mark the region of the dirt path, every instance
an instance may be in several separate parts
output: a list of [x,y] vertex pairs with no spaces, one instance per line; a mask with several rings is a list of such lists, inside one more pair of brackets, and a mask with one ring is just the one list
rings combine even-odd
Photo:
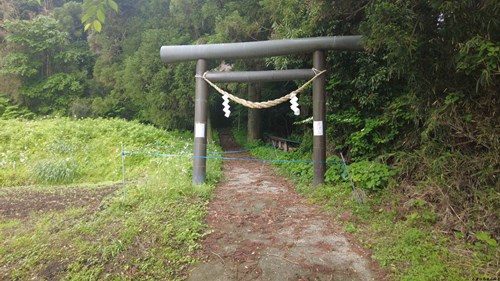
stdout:
[[[295,193],[293,186],[283,178],[278,176],[269,164],[245,161],[225,161],[223,166],[224,180],[218,185],[209,209],[208,224],[212,232],[203,242],[202,257],[207,257],[205,262],[197,264],[189,270],[188,281],[230,280],[380,280],[384,277],[362,250],[353,245],[332,222],[330,218],[317,207],[305,203],[303,198]],[[238,148],[229,130],[220,131],[221,142],[224,150],[232,150]],[[239,154],[240,158],[251,157],[247,154]]]

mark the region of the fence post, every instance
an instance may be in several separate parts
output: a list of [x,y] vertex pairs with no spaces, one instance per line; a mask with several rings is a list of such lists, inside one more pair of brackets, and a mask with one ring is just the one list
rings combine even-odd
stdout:
[[123,192],[123,199],[125,202],[126,198],[126,187],[125,170],[125,153],[123,143],[121,145],[121,149],[122,167],[122,174]]

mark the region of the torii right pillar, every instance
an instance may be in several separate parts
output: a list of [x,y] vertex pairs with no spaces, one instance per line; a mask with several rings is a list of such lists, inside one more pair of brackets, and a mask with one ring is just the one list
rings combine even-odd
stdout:
[[[315,186],[320,184],[324,184],[325,180],[326,166],[326,128],[325,124],[326,114],[326,91],[325,89],[326,73],[316,78],[313,82],[313,152],[314,176],[313,185]],[[313,67],[320,71],[324,70],[326,65],[325,56],[325,51],[321,50],[316,50],[313,55]]]

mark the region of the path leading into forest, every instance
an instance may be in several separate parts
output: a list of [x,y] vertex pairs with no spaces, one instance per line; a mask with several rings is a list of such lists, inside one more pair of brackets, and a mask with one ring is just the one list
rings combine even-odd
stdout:
[[[294,187],[285,179],[277,175],[271,165],[265,163],[233,160],[224,162],[223,167],[224,178],[217,186],[209,210],[207,221],[212,232],[204,239],[200,257],[206,257],[205,261],[194,265],[189,270],[188,281],[235,280],[383,280],[384,276],[363,250],[352,243],[319,207],[308,204],[294,191]],[[230,130],[221,130],[220,134],[221,144],[225,151],[238,149]],[[243,153],[236,157],[247,158],[251,155]]]

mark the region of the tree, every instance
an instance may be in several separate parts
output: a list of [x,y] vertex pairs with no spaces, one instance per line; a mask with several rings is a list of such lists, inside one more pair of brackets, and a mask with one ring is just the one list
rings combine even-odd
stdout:
[[7,33],[6,38],[5,55],[1,62],[0,74],[18,76],[21,82],[20,88],[11,93],[11,98],[20,105],[26,106],[35,113],[46,114],[56,111],[65,113],[74,98],[82,96],[86,87],[84,84],[88,69],[88,63],[93,63],[92,56],[84,46],[72,45],[68,33],[64,31],[58,21],[50,16],[39,16],[31,20],[15,20],[5,21],[3,25]]
[[39,16],[32,21],[28,20],[16,20],[4,22],[3,26],[7,32],[6,40],[11,51],[2,61],[2,73],[12,74],[16,74],[28,79],[36,75],[41,78],[50,76],[53,72],[53,67],[56,56],[68,42],[68,33],[59,30],[58,22],[54,18],[46,16]]

